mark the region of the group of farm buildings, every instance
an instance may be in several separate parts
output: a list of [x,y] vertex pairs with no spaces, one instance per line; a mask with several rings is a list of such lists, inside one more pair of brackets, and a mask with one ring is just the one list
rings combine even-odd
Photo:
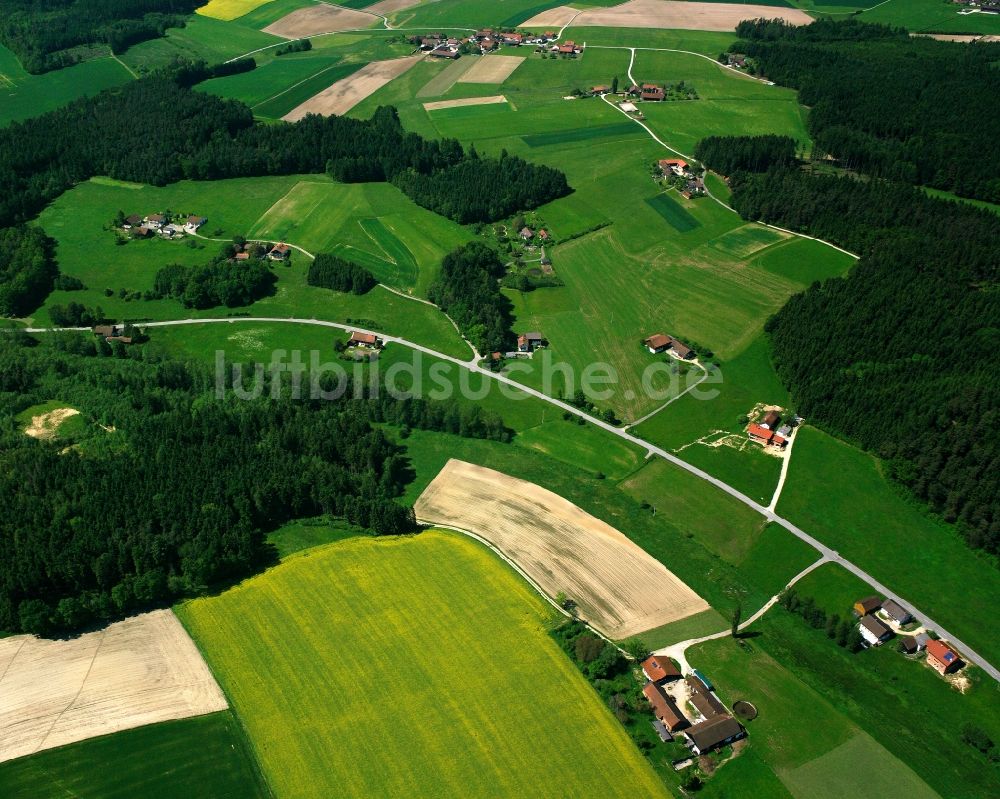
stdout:
[[[853,612],[859,619],[859,631],[867,647],[877,647],[891,639],[895,633],[893,627],[899,628],[914,621],[912,614],[892,598],[881,600],[875,595],[856,601],[853,607]],[[944,641],[933,638],[925,631],[914,635],[901,635],[899,650],[911,656],[925,650],[927,664],[943,676],[957,672],[964,664],[959,654],[948,644]]]
[[553,53],[574,56],[582,52],[582,47],[571,41],[556,43],[559,34],[551,30],[537,35],[529,32],[499,31],[488,28],[478,30],[471,36],[462,38],[448,37],[440,33],[431,33],[410,37],[410,41],[431,57],[456,59],[464,52],[485,54],[499,49],[501,45],[516,47],[532,45],[543,51],[547,49]]

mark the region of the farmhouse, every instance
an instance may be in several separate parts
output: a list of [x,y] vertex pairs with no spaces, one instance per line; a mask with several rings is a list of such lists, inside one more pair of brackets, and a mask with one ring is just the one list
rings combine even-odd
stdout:
[[146,217],[144,221],[147,227],[154,230],[157,230],[165,224],[167,218],[162,214],[154,214]]
[[706,194],[706,188],[704,182],[701,178],[692,178],[687,181],[684,188],[682,189],[681,194],[685,199],[690,199],[695,196],[700,196]]
[[670,347],[673,353],[678,357],[682,359],[691,359],[695,354],[694,350],[688,347],[688,346],[676,339],[672,339]]
[[699,723],[684,732],[687,744],[695,754],[701,755],[721,746],[745,737],[745,732],[739,723],[731,716],[727,714],[718,716]]
[[442,58],[457,59],[460,55],[457,47],[451,47],[447,45],[443,45],[429,52],[429,57]]
[[520,46],[524,38],[523,34],[515,32],[511,32],[502,34],[502,41],[505,45],[514,46]]
[[489,52],[496,49],[500,46],[497,41],[491,38],[484,38],[480,43],[480,47],[483,52]]
[[672,341],[671,337],[659,333],[651,336],[644,340],[644,344],[651,353],[657,354],[670,348]]
[[188,216],[184,226],[189,232],[194,233],[208,221],[207,218],[196,216]]
[[661,101],[665,99],[665,90],[660,86],[653,84],[643,84],[640,89],[639,95],[642,100],[653,101]]
[[348,346],[356,346],[376,348],[381,348],[383,344],[382,340],[378,338],[375,334],[356,331],[352,331],[348,341]]
[[780,423],[781,419],[780,414],[774,410],[769,410],[764,416],[761,421],[761,426],[768,429],[776,429],[776,426]]
[[943,641],[931,639],[927,641],[926,647],[928,664],[941,674],[946,675],[959,669],[963,664],[958,654]]
[[122,225],[123,229],[128,230],[141,224],[142,219],[138,214],[133,214],[125,217],[124,224]]
[[532,352],[542,345],[543,338],[539,332],[532,331],[519,335],[517,341],[518,351],[523,352]]
[[286,243],[279,243],[274,245],[268,253],[268,259],[281,261],[289,259],[291,249]]
[[660,687],[654,683],[650,682],[643,687],[643,692],[653,709],[654,716],[665,726],[668,731],[673,732],[684,727],[688,726],[689,722],[680,711],[673,699],[666,695]]
[[131,235],[136,238],[145,238],[152,235],[153,231],[145,225],[141,225],[132,229]]
[[862,637],[869,646],[878,646],[887,640],[892,637],[892,630],[872,615],[867,615],[862,617],[859,625],[859,629]]
[[920,649],[914,636],[903,636],[900,641],[899,650],[906,654],[914,654]]
[[911,613],[892,599],[886,599],[882,604],[881,608],[887,617],[899,624],[906,624],[914,619]]
[[529,227],[525,226],[519,232],[519,237],[523,240],[528,241],[534,237],[534,232]]
[[690,691],[690,702],[706,720],[727,713],[726,709],[719,699],[713,694],[707,682],[694,675],[689,675],[685,680]]
[[611,92],[611,87],[604,85],[591,87],[590,94],[595,96],[607,94],[607,93]]
[[644,661],[641,665],[642,670],[647,679],[656,684],[662,684],[677,679],[681,677],[681,673],[673,662],[669,657],[652,655]]
[[682,159],[671,158],[673,159],[663,159],[659,160],[658,165],[663,175],[670,173],[679,176],[685,176],[689,167],[688,163]]
[[580,51],[571,43],[566,43],[562,45],[557,45],[552,48],[554,51],[560,54],[575,54]]
[[872,596],[856,601],[853,606],[853,611],[857,617],[862,617],[871,614],[878,610],[881,606],[881,602],[877,596]]

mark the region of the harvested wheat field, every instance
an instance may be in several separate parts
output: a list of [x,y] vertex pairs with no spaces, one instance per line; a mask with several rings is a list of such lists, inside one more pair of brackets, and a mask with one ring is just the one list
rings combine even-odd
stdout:
[[356,105],[395,78],[407,71],[423,58],[423,54],[401,58],[371,62],[352,74],[336,82],[298,106],[281,118],[286,121],[296,121],[311,113],[319,114],[324,116],[344,114]]
[[[572,27],[583,26],[653,28],[718,31],[733,31],[740,21],[755,18],[781,18],[794,25],[805,25],[814,21],[809,15],[798,9],[772,6],[706,2],[683,2],[676,0],[631,0],[620,5],[608,8],[596,8],[584,11],[573,19]],[[521,24],[527,28],[566,23],[557,21],[555,12],[562,12],[560,19],[565,17],[565,6],[543,12]]]
[[295,10],[263,29],[264,32],[291,39],[296,39],[329,32],[368,28],[380,19],[371,13],[322,4]]
[[30,424],[24,430],[25,434],[36,439],[46,440],[54,438],[61,424],[67,419],[80,413],[77,409],[67,407],[57,409],[41,414],[32,416]]
[[162,610],[126,619],[103,630],[68,640],[45,640],[23,635],[0,639],[0,762],[42,750],[156,722],[185,718],[227,709],[227,702],[192,640],[171,611]]
[[581,13],[581,10],[566,6],[560,6],[548,9],[536,15],[522,24],[521,27],[531,26],[542,27],[548,26],[558,28],[570,22],[576,15]]
[[479,97],[447,100],[424,103],[423,106],[426,111],[432,111],[458,107],[475,106],[505,103],[507,102],[505,95],[495,95],[497,96]]
[[370,13],[386,16],[397,11],[404,10],[419,5],[422,0],[379,0],[381,1],[366,7],[364,10]]
[[480,59],[458,79],[458,83],[503,83],[524,61],[525,57],[503,56],[485,56]]
[[415,504],[416,517],[422,522],[448,526],[474,534],[492,545],[551,598],[562,592],[577,603],[581,617],[613,639],[622,639],[705,610],[710,606],[666,568],[619,531],[557,495],[537,485],[484,467],[451,459],[425,490]]

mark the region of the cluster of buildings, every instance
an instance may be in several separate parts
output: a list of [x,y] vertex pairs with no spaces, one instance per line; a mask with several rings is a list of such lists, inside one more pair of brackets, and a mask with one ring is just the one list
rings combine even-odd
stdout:
[[692,359],[696,356],[696,352],[678,339],[661,333],[657,333],[646,338],[643,343],[651,354],[657,354],[668,351],[676,357],[684,360],[688,360]]
[[958,12],[960,14],[983,13],[990,14],[1000,14],[1000,4],[994,0],[951,0],[954,4],[966,6],[966,8]]
[[658,163],[661,174],[665,177],[678,177],[684,179],[684,185],[680,193],[687,199],[706,194],[706,188],[702,176],[692,171],[689,163],[683,159],[676,158],[660,159]]
[[[866,645],[870,647],[877,647],[894,637],[894,627],[898,628],[913,621],[913,616],[908,610],[891,598],[883,600],[876,596],[871,596],[854,602],[853,612],[859,619],[859,631]],[[906,654],[915,654],[925,650],[927,664],[943,676],[959,670],[964,664],[957,652],[944,641],[932,638],[926,632],[913,635],[901,635],[900,650]]]
[[[673,661],[664,656],[652,655],[642,663],[642,670],[647,680],[642,690],[653,710],[654,718],[653,726],[663,741],[675,740],[675,733],[694,754],[701,755],[745,737],[746,732],[737,720],[732,716],[714,693],[711,683],[697,671],[684,677]],[[687,714],[680,707],[678,697],[686,697],[681,703],[691,708]]]
[[537,231],[532,230],[529,226],[525,226],[519,231],[518,236],[522,241],[529,242],[533,241],[536,237],[543,243],[549,240],[550,236],[546,229],[540,229]]
[[750,423],[747,428],[747,435],[752,440],[767,446],[783,449],[787,446],[792,430],[788,424],[782,425],[782,419],[779,412],[773,409],[765,412],[760,421]]
[[127,216],[121,226],[123,230],[128,231],[135,237],[144,238],[157,234],[169,239],[187,234],[194,234],[207,222],[206,218],[198,216],[188,216],[180,222],[171,220],[166,214],[156,213],[144,217],[134,214]]
[[108,324],[106,325],[97,325],[92,328],[93,334],[99,338],[103,338],[107,342],[117,341],[127,345],[133,343],[133,337],[126,334],[125,326],[120,324]]
[[[261,259],[265,258],[274,261],[286,261],[290,258],[292,247],[282,242],[279,242],[269,247],[265,246],[261,249],[256,250],[259,254],[257,257]],[[248,261],[255,257],[251,248],[256,249],[257,243],[248,243],[241,247],[238,246],[232,260],[239,261]]]
[[[558,37],[558,33],[550,30],[540,34],[525,32],[495,30],[491,28],[479,29],[471,36],[462,38],[448,37],[441,33],[430,33],[420,36],[411,37],[410,41],[432,57],[457,59],[462,52],[478,52],[485,54],[499,49],[501,45],[515,47],[530,45],[543,48]],[[553,52],[575,54],[582,51],[573,41],[560,44],[553,43],[549,49]]]

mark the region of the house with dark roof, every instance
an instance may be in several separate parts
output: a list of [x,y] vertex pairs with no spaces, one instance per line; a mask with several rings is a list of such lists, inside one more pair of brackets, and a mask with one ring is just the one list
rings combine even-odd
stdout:
[[899,647],[900,651],[906,654],[915,654],[919,648],[915,637],[911,636],[902,636],[900,640]]
[[640,99],[648,101],[661,101],[665,99],[665,90],[660,86],[653,84],[643,84],[640,88]]
[[692,693],[689,700],[692,706],[706,719],[710,719],[723,714],[727,713],[726,708],[714,694],[706,690],[695,693]]
[[661,684],[681,677],[681,673],[672,660],[666,656],[661,656],[653,655],[642,662],[641,667],[643,672],[647,679],[656,684]]
[[682,342],[676,339],[672,339],[671,348],[672,352],[678,357],[682,359],[691,359],[695,354],[694,350],[689,347]]
[[268,253],[268,258],[272,260],[287,260],[290,255],[291,250],[290,246],[284,243],[275,244]]
[[131,214],[125,218],[124,223],[122,227],[127,230],[137,226],[141,224],[142,219],[139,215],[135,214]]
[[944,675],[954,672],[961,668],[964,664],[959,655],[943,641],[931,639],[926,643],[927,661],[935,670]]
[[518,346],[518,351],[523,352],[532,352],[543,344],[543,338],[539,332],[532,331],[524,333],[518,336],[517,342]]
[[905,608],[891,599],[886,599],[881,606],[881,610],[885,613],[887,617],[899,624],[906,624],[913,619],[912,614]]
[[780,415],[777,411],[771,410],[764,414],[764,416],[761,421],[761,426],[771,429],[775,429],[782,419]]
[[865,616],[875,612],[881,607],[881,602],[877,596],[872,596],[856,601],[853,606],[853,611],[857,617]]
[[665,727],[669,732],[673,732],[690,724],[680,711],[673,699],[667,695],[657,684],[650,682],[643,687],[643,692],[652,707],[654,715]]
[[862,637],[869,646],[879,646],[887,640],[892,637],[892,630],[872,615],[866,615],[861,618],[859,625],[859,629]]
[[727,714],[718,716],[699,723],[684,731],[687,744],[695,754],[701,755],[745,737],[746,733],[740,724],[731,716]]

